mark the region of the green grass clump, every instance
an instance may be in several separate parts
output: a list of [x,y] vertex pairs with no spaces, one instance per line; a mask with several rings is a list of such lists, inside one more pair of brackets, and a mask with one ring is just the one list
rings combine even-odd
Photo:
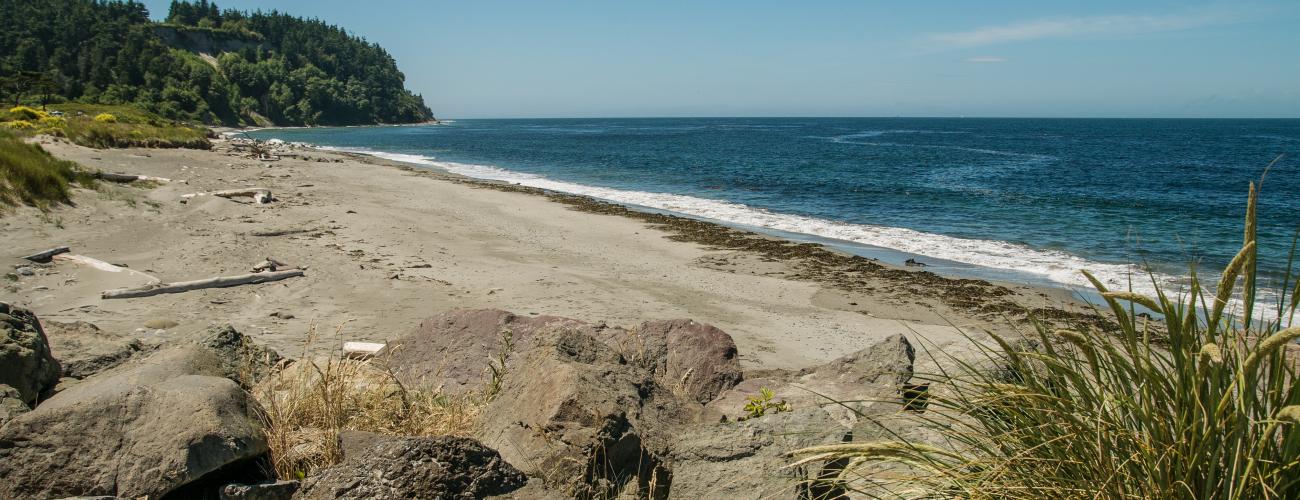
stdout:
[[[1254,320],[1250,305],[1237,312],[1228,308],[1235,290],[1247,305],[1255,301],[1256,234],[1255,229],[1256,190],[1251,186],[1242,247],[1212,291],[1203,288],[1193,269],[1191,285],[1173,296],[1158,288],[1155,297],[1109,290],[1088,274],[1119,326],[1119,331],[1036,329],[1037,348],[1016,347],[994,334],[998,349],[982,348],[986,358],[974,363],[952,360],[960,372],[927,377],[934,386],[926,413],[915,416],[941,438],[925,444],[896,439],[808,448],[795,453],[802,461],[849,464],[834,480],[839,486],[883,497],[944,498],[1073,498],[1276,499],[1300,498],[1300,387],[1296,383],[1296,367],[1285,351],[1300,335],[1300,327],[1284,328],[1296,311],[1299,295],[1284,282],[1273,321]],[[1135,304],[1164,316],[1163,323],[1150,322],[1138,316]]]
[[73,162],[56,159],[37,145],[24,143],[17,135],[0,129],[0,205],[12,206],[21,203],[36,206],[43,209],[54,203],[68,202],[71,182],[88,186],[94,183],[92,176],[84,172]]

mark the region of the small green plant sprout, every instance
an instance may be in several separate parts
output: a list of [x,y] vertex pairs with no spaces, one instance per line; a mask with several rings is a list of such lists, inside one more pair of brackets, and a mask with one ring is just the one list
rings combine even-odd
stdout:
[[745,415],[737,419],[737,421],[743,421],[764,416],[767,412],[777,413],[791,411],[790,405],[784,400],[773,402],[775,398],[775,393],[766,387],[762,387],[758,396],[748,396],[749,401],[744,407]]
[[513,331],[509,329],[505,329],[500,334],[500,348],[495,357],[490,357],[488,363],[488,368],[491,374],[488,386],[485,390],[485,397],[490,400],[495,397],[500,391],[506,375],[506,365],[508,361],[509,355],[513,348]]

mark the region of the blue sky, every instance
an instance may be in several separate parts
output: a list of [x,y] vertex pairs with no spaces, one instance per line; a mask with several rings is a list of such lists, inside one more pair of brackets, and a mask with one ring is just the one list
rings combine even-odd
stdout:
[[[679,116],[1035,116],[1064,117],[1300,117],[1300,1],[1194,3],[1167,1],[963,1],[891,2],[865,1],[614,2],[307,0],[267,2],[236,0],[218,2],[224,8],[279,10],[336,23],[389,49],[406,75],[409,88],[423,94],[437,116],[447,118]],[[165,16],[168,0],[144,1],[155,18]]]

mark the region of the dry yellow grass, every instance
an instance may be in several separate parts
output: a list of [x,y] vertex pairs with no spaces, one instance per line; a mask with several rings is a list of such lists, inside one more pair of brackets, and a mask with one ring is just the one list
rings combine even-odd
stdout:
[[[383,359],[360,360],[344,358],[339,341],[325,355],[315,358],[310,357],[276,367],[268,378],[254,387],[253,392],[263,409],[272,464],[276,476],[283,479],[301,478],[322,467],[336,463],[342,458],[338,444],[338,434],[346,429],[394,435],[429,436],[453,435],[466,436],[472,432],[485,399],[481,394],[450,396],[426,389],[404,387],[385,366]],[[307,339],[305,352],[310,353],[318,340],[314,325]],[[339,337],[343,328],[341,324],[335,335]]]

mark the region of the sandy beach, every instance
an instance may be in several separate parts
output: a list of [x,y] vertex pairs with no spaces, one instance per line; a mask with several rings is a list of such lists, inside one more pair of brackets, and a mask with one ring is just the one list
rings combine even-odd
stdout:
[[[308,150],[271,163],[231,155],[219,139],[213,151],[145,149],[98,150],[47,140],[41,145],[57,156],[97,170],[158,176],[174,180],[145,188],[105,183],[97,191],[78,189],[71,205],[45,213],[22,207],[0,219],[7,269],[23,263],[18,257],[57,245],[170,282],[243,274],[268,257],[306,270],[306,276],[272,283],[127,299],[101,300],[104,290],[145,284],[149,278],[133,273],[111,273],[65,261],[35,268],[35,274],[6,282],[0,300],[31,309],[44,320],[90,322],[113,334],[161,341],[201,331],[211,324],[228,323],[289,356],[299,354],[312,323],[330,331],[342,323],[344,339],[383,342],[407,333],[424,318],[453,308],[499,308],[525,315],[552,315],[627,326],[649,319],[689,318],[717,326],[735,337],[745,368],[803,368],[837,358],[893,334],[904,333],[944,347],[987,329],[1010,333],[1022,307],[1049,318],[1080,318],[1086,309],[1064,291],[947,278],[917,270],[893,268],[806,244],[795,244],[698,221],[637,212],[583,198],[545,194],[516,186],[490,184],[357,155]],[[182,199],[187,193],[260,186],[274,192],[273,204],[206,196]]]

